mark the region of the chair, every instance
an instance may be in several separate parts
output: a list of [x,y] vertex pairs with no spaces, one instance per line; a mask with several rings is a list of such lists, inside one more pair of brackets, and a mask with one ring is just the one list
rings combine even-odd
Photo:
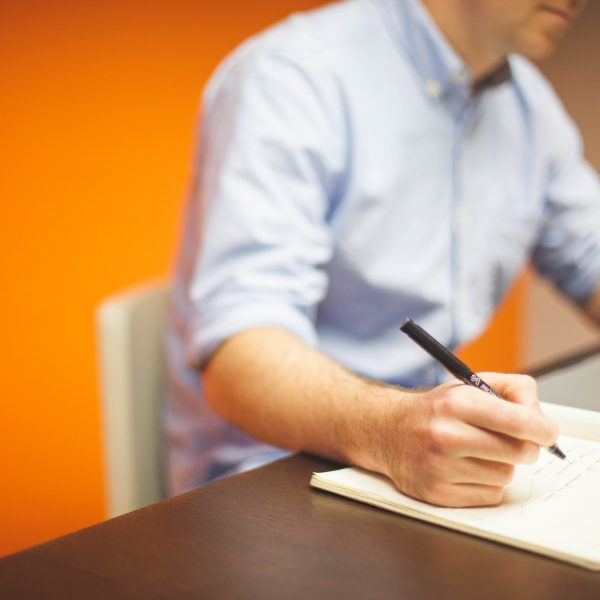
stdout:
[[169,293],[169,287],[163,283],[149,283],[114,294],[100,303],[96,315],[99,353],[105,465],[105,482],[108,516],[113,517],[163,499],[166,495],[164,448],[161,427],[161,415],[165,375],[164,332]]

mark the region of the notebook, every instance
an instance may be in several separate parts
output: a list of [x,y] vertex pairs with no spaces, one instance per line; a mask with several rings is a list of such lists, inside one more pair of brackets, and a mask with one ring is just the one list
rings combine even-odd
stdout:
[[600,570],[600,413],[576,408],[542,403],[543,411],[560,426],[559,445],[568,457],[563,461],[542,450],[536,464],[516,467],[514,480],[505,488],[505,497],[500,505],[492,507],[462,508],[447,508],[435,506],[411,498],[399,492],[390,480],[381,475],[356,468],[347,468],[321,473],[312,473],[311,486],[417,519],[534,552],[595,570]]

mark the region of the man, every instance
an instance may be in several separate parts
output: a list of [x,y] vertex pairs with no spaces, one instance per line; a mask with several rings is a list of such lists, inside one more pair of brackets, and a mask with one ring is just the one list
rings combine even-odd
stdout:
[[178,492],[221,475],[241,464],[243,468],[276,456],[274,447],[312,452],[386,474],[406,494],[448,507],[499,503],[516,464],[535,461],[540,448],[556,442],[557,428],[541,414],[533,380],[519,375],[483,375],[509,402],[499,400],[449,378],[424,352],[397,330],[406,317],[412,317],[450,348],[479,335],[509,285],[527,260],[600,324],[600,193],[596,176],[582,159],[578,134],[547,83],[525,58],[542,59],[550,54],[585,2],[562,0],[352,0],[295,16],[243,45],[217,71],[206,93],[194,181],[177,276],[169,345],[171,371],[168,415],[173,491]]

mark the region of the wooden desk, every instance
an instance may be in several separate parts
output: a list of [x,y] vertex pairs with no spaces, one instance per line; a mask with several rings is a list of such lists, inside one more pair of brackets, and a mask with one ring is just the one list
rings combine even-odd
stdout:
[[413,520],[308,488],[311,471],[328,469],[335,465],[301,454],[211,485],[13,555],[0,560],[0,597],[7,599],[94,598],[324,598],[338,600],[361,598],[509,599],[532,598],[582,600],[600,598],[600,575],[574,566]]

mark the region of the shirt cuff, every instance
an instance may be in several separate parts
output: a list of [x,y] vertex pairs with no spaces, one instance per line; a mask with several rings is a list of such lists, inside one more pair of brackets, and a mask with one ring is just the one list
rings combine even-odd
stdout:
[[578,304],[582,305],[586,303],[600,284],[600,253],[593,265],[596,268],[591,268],[578,272],[576,276],[571,277],[568,281],[559,282],[559,287],[562,291],[565,294]]
[[313,323],[307,314],[296,308],[288,305],[271,303],[258,305],[233,307],[225,310],[220,309],[213,314],[209,311],[204,312],[201,319],[194,325],[188,339],[187,361],[193,368],[201,369],[217,349],[225,340],[242,331],[257,327],[279,327],[295,335],[309,346],[314,347],[318,346],[318,337]]

